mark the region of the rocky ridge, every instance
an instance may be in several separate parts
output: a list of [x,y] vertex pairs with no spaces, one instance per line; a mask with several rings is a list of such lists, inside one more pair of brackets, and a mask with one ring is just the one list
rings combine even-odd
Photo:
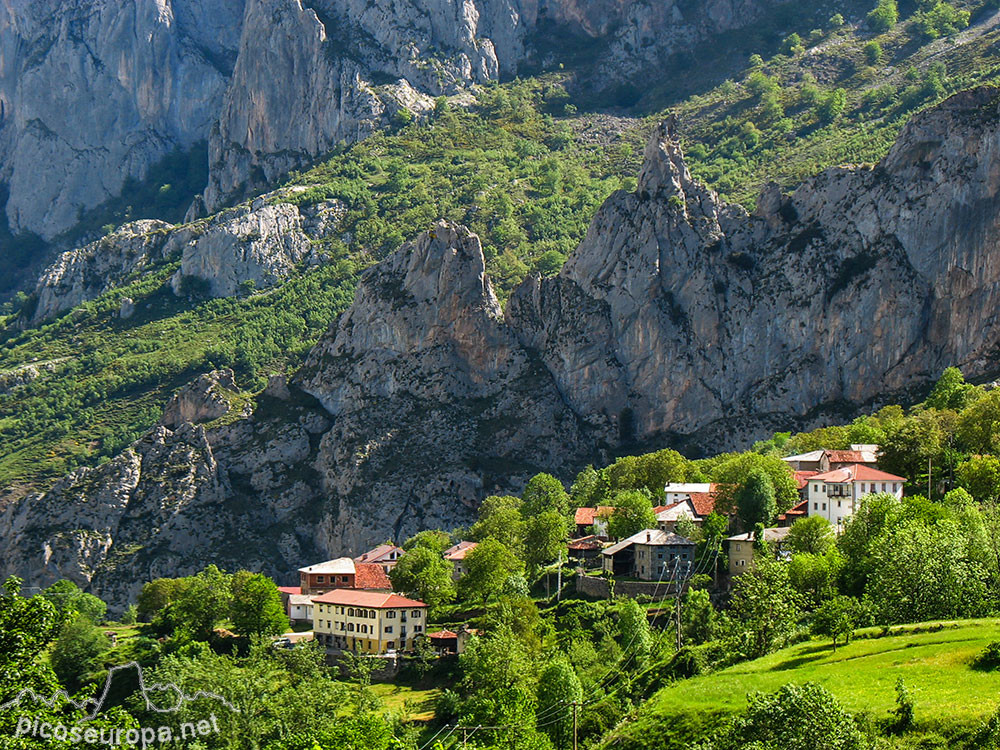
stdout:
[[[775,429],[809,424],[824,405],[843,413],[926,386],[947,366],[958,363],[971,378],[995,375],[1000,331],[995,315],[1000,278],[993,261],[1000,235],[1000,89],[982,88],[960,94],[912,119],[886,158],[875,166],[827,169],[788,195],[766,189],[754,214],[726,203],[690,177],[670,121],[651,137],[636,191],[614,193],[596,215],[585,240],[556,277],[527,279],[502,312],[491,289],[478,239],[462,227],[442,223],[362,276],[352,307],[335,321],[293,378],[276,378],[244,418],[159,427],[109,465],[74,472],[44,495],[18,499],[0,514],[0,540],[6,552],[4,570],[42,583],[67,574],[121,607],[151,575],[191,571],[207,562],[258,567],[284,580],[304,561],[360,551],[369,544],[431,528],[466,524],[484,494],[515,489],[531,474],[545,469],[564,476],[624,445],[663,445],[681,436],[724,450]],[[213,420],[215,411],[201,411],[190,418]],[[210,378],[191,388],[208,393]]]
[[10,188],[5,212],[13,233],[29,231],[51,240],[75,225],[81,213],[120,193],[128,178],[144,179],[168,153],[208,141],[210,181],[189,219],[270,187],[287,172],[329,151],[341,141],[352,142],[387,124],[397,109],[426,113],[434,96],[463,92],[473,85],[512,76],[537,54],[532,42],[541,28],[553,39],[581,37],[603,41],[599,70],[592,77],[607,84],[627,79],[711,34],[746,24],[778,0],[715,0],[699,6],[675,0],[604,0],[584,3],[577,0],[345,0],[134,0],[129,3],[40,0],[9,0],[0,8],[0,184]]

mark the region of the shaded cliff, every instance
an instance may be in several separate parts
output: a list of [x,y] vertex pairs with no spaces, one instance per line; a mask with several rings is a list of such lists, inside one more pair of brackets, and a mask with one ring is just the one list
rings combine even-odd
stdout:
[[556,277],[527,279],[502,313],[487,276],[479,239],[462,227],[442,222],[363,275],[352,305],[317,343],[302,368],[290,379],[276,378],[252,404],[236,406],[230,373],[214,373],[181,390],[158,428],[107,465],[75,471],[44,494],[17,499],[0,514],[4,570],[40,584],[68,575],[121,607],[150,576],[190,572],[208,562],[260,568],[285,580],[306,560],[347,553],[424,528],[467,524],[484,494],[517,490],[530,475],[544,469],[565,477],[629,441],[658,446],[683,437],[718,450],[741,445],[772,430],[808,424],[822,407],[853,413],[872,402],[927,386],[947,365],[958,364],[973,378],[997,371],[998,217],[1000,213],[1000,89],[982,88],[957,95],[912,119],[884,161],[872,166],[832,168],[805,182],[790,196],[768,188],[752,216],[691,179],[670,121],[652,134],[635,192],[613,194],[596,215],[584,242]]

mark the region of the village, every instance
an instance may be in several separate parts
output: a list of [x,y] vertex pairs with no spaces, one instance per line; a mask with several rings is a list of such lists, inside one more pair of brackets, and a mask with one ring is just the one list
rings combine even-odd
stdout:
[[[775,525],[743,530],[731,510],[724,512],[718,507],[721,485],[709,482],[665,484],[660,504],[651,508],[657,524],[622,538],[612,538],[609,523],[616,510],[613,506],[575,507],[570,537],[555,567],[555,596],[576,595],[604,600],[620,596],[655,598],[680,595],[700,577],[715,596],[724,597],[736,578],[754,567],[755,555],[765,553],[782,560],[791,557],[783,545],[794,523],[809,517],[823,518],[837,535],[863,498],[873,494],[887,494],[901,500],[907,479],[878,469],[879,445],[855,444],[848,450],[819,449],[781,459],[794,479],[799,502],[776,516]],[[297,586],[278,586],[285,611],[295,630],[279,639],[282,646],[313,638],[333,658],[346,652],[391,659],[428,647],[437,656],[461,653],[476,629],[465,623],[433,629],[428,604],[395,591],[390,573],[409,552],[391,541],[355,557],[342,557],[301,567]],[[467,562],[480,543],[460,539],[439,553],[450,566],[452,581],[458,584],[467,573]],[[727,531],[737,531],[721,538],[715,547],[700,545],[693,539],[712,515],[724,518]],[[563,577],[576,581],[564,595]],[[550,588],[550,574],[545,574],[546,588]]]

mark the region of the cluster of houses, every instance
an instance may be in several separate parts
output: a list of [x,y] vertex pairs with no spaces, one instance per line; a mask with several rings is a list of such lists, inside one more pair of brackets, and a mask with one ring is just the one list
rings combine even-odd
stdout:
[[[390,655],[413,650],[417,639],[426,638],[438,653],[460,653],[473,631],[464,627],[456,631],[427,632],[427,604],[394,593],[389,574],[405,551],[392,544],[383,544],[355,558],[344,557],[300,568],[299,587],[279,587],[291,621],[311,623],[315,639],[330,652],[349,651],[372,655]],[[567,543],[569,560],[581,568],[600,569],[613,577],[659,582],[675,579],[679,573],[690,572],[695,561],[696,543],[676,532],[683,519],[699,527],[715,510],[719,487],[711,483],[672,483],[664,486],[664,504],[654,508],[657,526],[620,540],[608,539],[608,520],[614,512],[614,507],[578,508],[575,513],[576,537]],[[819,450],[784,458],[796,481],[801,501],[777,518],[777,525],[763,530],[764,538],[779,553],[792,524],[800,518],[817,515],[839,529],[866,495],[887,492],[901,498],[906,479],[878,470],[877,445],[853,445],[850,450]],[[730,574],[734,576],[752,568],[756,543],[755,532],[751,531],[726,538]],[[478,544],[463,540],[442,553],[453,565],[453,576],[456,581],[466,573],[465,560]]]
[[[607,537],[608,519],[614,512],[614,507],[578,508],[575,517],[577,537],[568,544],[569,558],[583,567],[599,567],[609,574],[649,581],[663,580],[671,571],[693,559],[695,544],[676,533],[677,524],[685,517],[699,527],[715,509],[718,487],[711,483],[670,483],[665,486],[664,504],[654,508],[658,528],[643,530],[629,538],[612,543]],[[791,525],[800,518],[816,515],[823,517],[839,530],[864,496],[877,493],[890,493],[901,499],[906,479],[878,469],[878,445],[852,445],[849,450],[818,450],[784,458],[794,476],[799,492],[799,503],[777,518],[776,526],[764,530],[764,539],[779,551]],[[730,575],[738,575],[752,566],[755,544],[754,531],[726,538]]]

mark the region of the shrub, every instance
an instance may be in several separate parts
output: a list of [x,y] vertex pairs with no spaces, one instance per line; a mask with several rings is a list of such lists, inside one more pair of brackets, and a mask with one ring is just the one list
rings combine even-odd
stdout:
[[781,50],[782,54],[790,56],[795,56],[804,52],[804,45],[801,36],[797,33],[793,33],[785,38],[782,43]]
[[933,39],[953,34],[969,26],[970,16],[969,11],[958,9],[946,2],[938,2],[930,8],[919,12],[915,15],[915,27],[925,39]]
[[898,6],[896,0],[878,0],[878,4],[867,16],[867,22],[870,28],[877,32],[884,32],[893,28],[899,20]]
[[983,671],[992,671],[1000,669],[1000,641],[993,641],[982,651],[975,657],[972,663],[972,668]]
[[829,28],[834,29],[838,29],[844,26],[845,20],[842,14],[836,13],[829,19],[828,24]]
[[883,50],[880,44],[877,41],[873,40],[867,43],[863,49],[867,63],[872,66],[877,65],[883,60]]
[[824,123],[832,123],[837,119],[845,112],[847,103],[846,92],[843,88],[839,88],[830,92],[823,97],[817,105],[815,114],[820,121]]

